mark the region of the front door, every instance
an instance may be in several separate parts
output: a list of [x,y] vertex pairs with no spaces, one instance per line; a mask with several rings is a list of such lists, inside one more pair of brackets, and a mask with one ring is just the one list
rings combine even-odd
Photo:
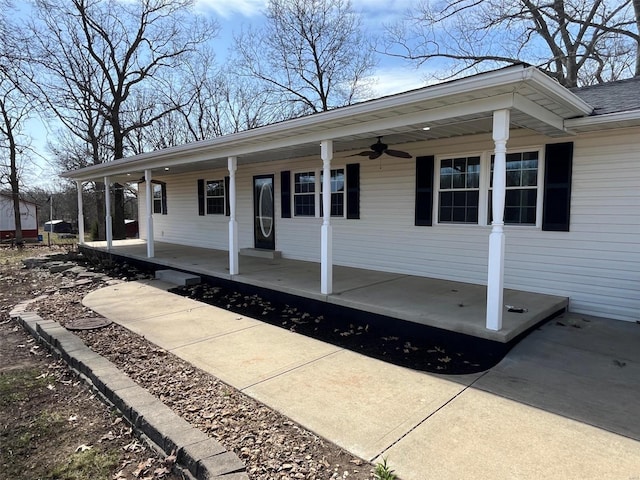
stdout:
[[254,177],[254,230],[255,248],[275,250],[274,208],[274,175],[262,175]]

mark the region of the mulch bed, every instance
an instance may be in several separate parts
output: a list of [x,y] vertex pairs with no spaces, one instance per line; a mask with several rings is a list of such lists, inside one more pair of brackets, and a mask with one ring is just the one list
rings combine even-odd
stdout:
[[254,293],[242,293],[228,286],[203,283],[198,285],[173,288],[171,292],[272,324],[292,331],[391,363],[426,372],[455,375],[476,373],[489,369],[498,363],[511,348],[513,344],[504,344],[444,330],[358,311],[297,297],[277,294],[269,295],[269,299]]

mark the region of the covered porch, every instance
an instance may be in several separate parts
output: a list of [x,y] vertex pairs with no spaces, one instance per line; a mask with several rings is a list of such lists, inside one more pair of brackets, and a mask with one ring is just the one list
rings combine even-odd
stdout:
[[[321,294],[321,264],[282,258],[265,258],[239,255],[239,273],[232,275],[229,269],[229,255],[227,251],[201,248],[155,241],[153,258],[147,256],[147,244],[145,240],[131,239],[127,240],[114,240],[109,248],[106,242],[86,242],[82,247],[153,265],[231,281],[372,313],[499,342],[506,343],[568,306],[568,298],[508,289],[504,289],[503,321],[501,330],[486,329],[487,286],[403,274],[361,269],[335,265],[333,269],[333,293]],[[516,311],[510,311],[505,305],[516,307]]]

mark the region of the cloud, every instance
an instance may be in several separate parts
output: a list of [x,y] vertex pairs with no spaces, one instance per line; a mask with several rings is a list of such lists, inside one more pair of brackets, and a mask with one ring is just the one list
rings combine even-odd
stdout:
[[218,15],[224,18],[229,18],[237,14],[247,17],[255,16],[261,13],[267,3],[267,0],[234,0],[230,1],[226,0],[196,0],[196,6],[200,9],[214,12]]
[[426,86],[425,73],[414,68],[397,66],[388,68],[378,69],[373,76],[376,82],[374,86],[375,96],[378,97],[399,93]]

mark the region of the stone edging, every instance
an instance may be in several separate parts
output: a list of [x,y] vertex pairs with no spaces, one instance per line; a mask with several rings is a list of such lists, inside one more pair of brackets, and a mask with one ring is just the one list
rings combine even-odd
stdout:
[[194,427],[146,390],[138,385],[108,360],[90,349],[81,339],[55,321],[45,320],[33,312],[26,312],[27,306],[35,300],[19,303],[10,313],[10,318],[16,321],[55,356],[62,359],[96,389],[107,402],[114,405],[134,428],[141,432],[158,448],[167,455],[175,453],[178,464],[189,472],[196,480],[249,480],[245,465],[236,454],[228,451],[217,441]]

